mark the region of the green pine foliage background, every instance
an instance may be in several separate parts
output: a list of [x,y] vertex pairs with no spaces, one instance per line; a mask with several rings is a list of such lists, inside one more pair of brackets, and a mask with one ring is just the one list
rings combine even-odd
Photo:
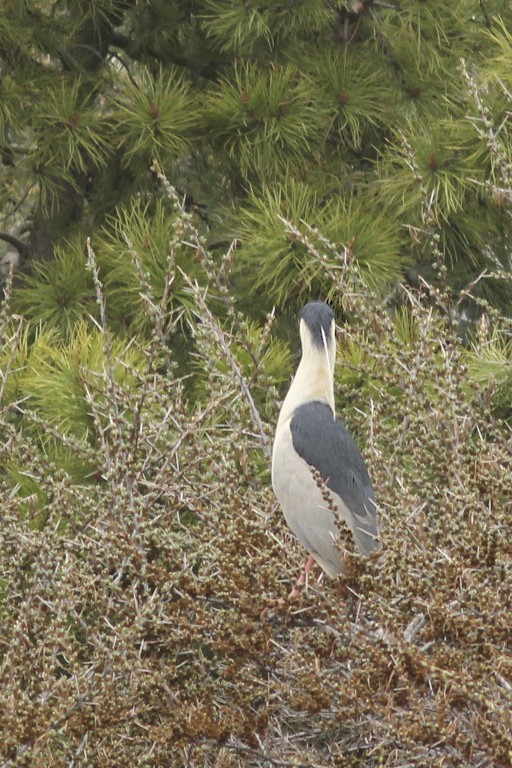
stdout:
[[[509,766],[512,759],[512,544],[512,243],[512,6],[504,0],[394,1],[259,0],[4,0],[0,12],[0,477],[0,763],[4,766],[165,766],[194,768],[390,766]],[[382,528],[383,551],[368,560],[358,557],[347,540],[347,574],[334,581],[314,575],[300,597],[286,601],[305,554],[287,529],[270,488],[269,458],[278,408],[298,359],[297,314],[304,302],[319,297],[332,303],[338,319],[337,409],[361,445],[377,491]]]

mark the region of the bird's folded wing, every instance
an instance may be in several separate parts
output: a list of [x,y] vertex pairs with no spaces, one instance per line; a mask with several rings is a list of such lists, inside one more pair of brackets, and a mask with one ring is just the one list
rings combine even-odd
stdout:
[[378,535],[375,497],[370,478],[362,456],[357,445],[343,423],[335,418],[330,406],[322,402],[316,401],[299,406],[295,411],[290,424],[294,449],[301,458],[318,471],[328,488],[339,496],[354,517],[356,522],[365,532],[374,536]]

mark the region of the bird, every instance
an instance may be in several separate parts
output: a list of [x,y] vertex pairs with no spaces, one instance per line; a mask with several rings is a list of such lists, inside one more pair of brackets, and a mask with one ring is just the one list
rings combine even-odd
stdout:
[[279,413],[272,453],[272,487],[289,527],[309,554],[304,574],[298,583],[303,581],[316,562],[332,578],[344,572],[343,556],[338,545],[341,525],[346,524],[360,553],[366,556],[379,547],[379,532],[375,495],[365,462],[357,445],[344,423],[335,417],[334,372],[336,357],[335,316],[331,307],[322,301],[314,301],[305,305],[300,314],[299,327],[302,350],[301,359]]

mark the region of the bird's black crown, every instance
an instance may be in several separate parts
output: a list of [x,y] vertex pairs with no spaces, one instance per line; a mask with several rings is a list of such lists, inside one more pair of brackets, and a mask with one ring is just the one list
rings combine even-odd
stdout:
[[319,301],[315,301],[305,305],[301,312],[300,317],[304,321],[310,332],[316,346],[323,349],[324,344],[321,329],[323,329],[326,339],[329,340],[331,331],[331,326],[334,321],[334,312],[326,303]]

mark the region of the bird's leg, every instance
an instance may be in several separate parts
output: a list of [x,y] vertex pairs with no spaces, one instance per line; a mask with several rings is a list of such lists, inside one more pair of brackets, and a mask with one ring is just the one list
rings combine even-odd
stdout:
[[291,598],[297,597],[300,593],[301,589],[314,565],[317,563],[315,559],[311,554],[307,561],[304,569],[291,592],[290,592],[288,597]]
[[316,562],[315,558],[311,555],[310,555],[306,563],[304,571],[304,579],[308,576],[313,567],[316,563]]
[[[316,564],[315,558],[310,554],[303,571],[297,580],[295,585],[288,596],[288,600],[297,597],[300,593],[301,589],[314,565]],[[270,609],[270,606],[266,606],[260,614],[260,619],[265,619]],[[276,601],[278,606],[284,606],[288,602],[284,598],[280,598]]]

